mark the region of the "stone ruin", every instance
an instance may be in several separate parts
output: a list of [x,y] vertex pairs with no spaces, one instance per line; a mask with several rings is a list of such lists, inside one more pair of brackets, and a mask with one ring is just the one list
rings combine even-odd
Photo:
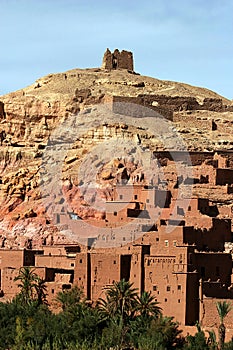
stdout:
[[132,52],[124,50],[121,51],[121,52],[117,49],[115,49],[113,53],[107,48],[103,58],[102,68],[111,70],[114,69],[127,69],[128,71],[132,71],[134,70],[133,65],[133,56]]

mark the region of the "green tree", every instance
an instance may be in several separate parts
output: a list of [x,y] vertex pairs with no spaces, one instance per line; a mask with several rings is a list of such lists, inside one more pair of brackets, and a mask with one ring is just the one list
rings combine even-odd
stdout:
[[19,297],[20,297],[22,303],[25,304],[30,304],[33,300],[34,302],[34,295],[36,286],[38,281],[38,277],[31,268],[32,267],[25,266],[27,267],[22,267],[20,268],[18,276],[15,277],[14,281],[19,281],[18,286],[20,289]]
[[17,297],[18,300],[24,305],[28,305],[33,303],[37,303],[37,305],[46,304],[47,304],[47,300],[46,299],[47,295],[46,291],[47,291],[45,280],[42,279],[34,272],[35,270],[28,266],[20,268],[18,276],[15,277],[14,281],[19,281],[18,286],[20,289],[20,291]]
[[177,322],[173,321],[173,317],[166,317],[160,316],[160,317],[153,319],[150,324],[145,331],[141,331],[138,335],[138,340],[135,336],[135,340],[134,343],[138,350],[164,350],[183,349],[184,341],[184,337],[181,336],[182,331],[180,330]]
[[98,300],[97,307],[99,311],[100,317],[102,321],[107,321],[107,324],[110,328],[112,334],[117,334],[117,337],[112,337],[115,341],[118,339],[118,344],[111,344],[114,346],[121,346],[128,344],[130,337],[130,322],[134,317],[136,311],[137,301],[137,289],[133,288],[133,284],[123,279],[106,288],[106,299],[101,298]]
[[155,302],[155,298],[152,294],[151,296],[151,292],[144,291],[140,297],[138,295],[137,298],[137,304],[136,308],[142,317],[147,318],[153,317],[152,318],[161,316],[161,308],[157,305],[159,304],[156,300]]
[[82,289],[77,286],[73,286],[71,289],[67,289],[63,291],[57,293],[56,300],[61,306],[63,311],[71,309],[80,304],[81,300],[85,302],[84,298],[84,294]]
[[203,331],[199,322],[196,322],[197,331],[195,335],[194,336],[190,335],[188,335],[186,339],[187,341],[184,348],[186,350],[217,350],[217,345],[215,332],[212,330],[213,331],[208,331],[209,335],[208,339],[205,335],[205,332]]
[[45,280],[43,279],[38,278],[37,281],[36,285],[35,283],[35,288],[37,299],[38,306],[39,305],[43,305],[41,304],[48,305],[47,296],[47,289]]
[[116,282],[111,286],[106,289],[106,299],[99,298],[98,305],[99,309],[102,314],[106,314],[107,317],[117,317],[123,323],[131,316],[135,313],[136,309],[137,301],[137,289],[133,288],[133,284],[123,279],[118,282]]
[[232,309],[231,304],[225,301],[221,302],[217,302],[216,305],[218,313],[220,320],[220,324],[218,328],[219,338],[219,346],[220,350],[222,350],[224,349],[225,335],[226,329],[224,324],[224,320],[227,315],[231,310]]

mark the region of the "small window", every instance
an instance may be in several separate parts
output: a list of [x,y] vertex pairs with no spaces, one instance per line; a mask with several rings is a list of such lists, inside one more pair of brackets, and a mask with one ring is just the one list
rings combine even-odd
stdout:
[[71,263],[71,267],[74,267],[74,263]]
[[177,241],[173,241],[173,246],[176,247],[177,245]]
[[169,291],[171,290],[171,287],[169,286],[168,285],[166,289],[168,290],[166,291]]
[[148,199],[146,199],[146,203],[149,203],[151,201]]
[[177,288],[179,290],[181,290],[181,285],[178,285]]
[[80,265],[82,263],[82,259],[80,259],[79,261]]
[[118,197],[122,200],[123,199],[123,195],[122,194]]
[[156,242],[160,241],[159,240],[158,236],[157,238],[156,236]]
[[180,303],[180,299],[178,299],[178,303]]
[[52,288],[51,293],[54,294],[54,289],[53,290]]
[[191,206],[188,206],[188,211],[191,211]]
[[116,260],[114,260],[113,264],[116,264]]
[[167,298],[165,298],[164,301],[167,302]]
[[123,237],[123,241],[127,240],[125,239],[127,238]]
[[168,240],[165,240],[165,246],[168,247],[169,245],[169,244]]
[[114,216],[117,216],[117,212],[115,210],[114,212]]
[[157,286],[155,284],[153,287],[153,291],[157,291]]
[[137,200],[138,198],[138,196],[136,195],[134,195],[134,199]]
[[81,280],[81,277],[79,277],[79,280]]

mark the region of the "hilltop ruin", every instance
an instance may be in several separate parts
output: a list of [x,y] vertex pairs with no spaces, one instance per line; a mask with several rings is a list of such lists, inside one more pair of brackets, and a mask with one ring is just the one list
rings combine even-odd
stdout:
[[121,52],[117,49],[115,49],[113,53],[107,48],[103,58],[102,67],[104,69],[110,69],[108,70],[117,69],[125,69],[129,71],[133,72],[134,68],[133,60],[133,56],[132,52],[124,50],[121,51]]

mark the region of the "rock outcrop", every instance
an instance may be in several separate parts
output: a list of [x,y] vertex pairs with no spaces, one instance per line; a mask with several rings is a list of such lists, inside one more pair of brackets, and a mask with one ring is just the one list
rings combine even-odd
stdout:
[[[32,239],[32,245],[37,246],[45,242],[65,242],[68,238],[63,234],[64,228],[54,223],[45,204],[45,195],[42,190],[43,184],[49,183],[49,179],[40,175],[45,150],[50,136],[58,129],[60,125],[64,125],[64,132],[60,137],[58,144],[62,146],[68,136],[65,126],[69,121],[71,116],[78,115],[85,123],[95,112],[95,107],[108,103],[113,113],[122,114],[121,108],[122,104],[130,104],[147,108],[165,118],[167,125],[177,131],[190,152],[229,152],[233,147],[233,109],[231,101],[209,90],[180,83],[159,80],[133,73],[133,62],[132,53],[125,51],[120,52],[116,50],[112,54],[108,49],[104,56],[102,68],[84,69],[74,69],[63,73],[51,74],[39,79],[32,85],[15,92],[0,97],[0,138],[1,142],[0,161],[0,235],[5,247],[26,246],[28,239]],[[61,206],[64,193],[74,213],[86,219],[104,220],[104,215],[87,203],[81,190],[80,179],[75,175],[88,154],[101,143],[113,139],[123,139],[131,144],[130,153],[133,153],[133,145],[139,145],[145,150],[152,152],[165,152],[168,140],[164,134],[159,140],[139,119],[134,126],[120,121],[120,117],[114,122],[103,124],[100,116],[99,122],[74,141],[65,155],[61,178],[63,182],[63,195],[54,199],[56,205]],[[108,201],[112,199],[112,188],[121,181],[146,184],[148,180],[144,177],[143,166],[131,156],[127,159],[115,156],[100,167],[96,178],[99,196]],[[202,193],[203,187],[196,187],[196,196]],[[99,163],[97,158],[92,161],[97,167]],[[165,155],[160,163],[167,162]],[[205,185],[205,195],[208,196],[208,189]],[[213,201],[217,199],[211,191]],[[233,200],[229,196],[227,205]],[[168,173],[172,176],[172,172],[168,168]],[[174,146],[176,141],[174,136]]]

